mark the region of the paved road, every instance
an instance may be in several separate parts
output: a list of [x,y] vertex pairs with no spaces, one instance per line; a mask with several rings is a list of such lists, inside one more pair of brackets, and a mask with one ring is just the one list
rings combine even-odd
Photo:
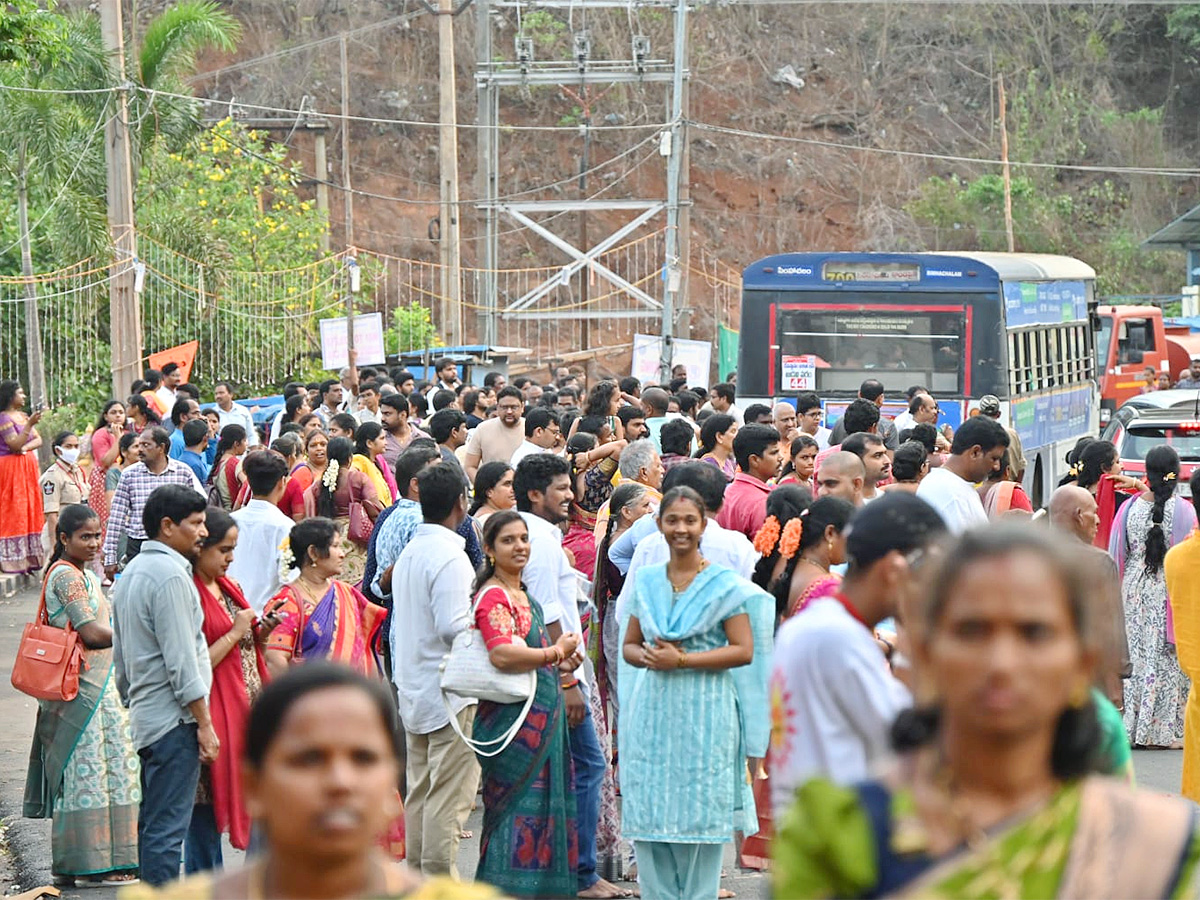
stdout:
[[[8,826],[7,835],[16,863],[19,883],[23,889],[50,883],[49,820],[26,820],[20,817],[25,774],[36,707],[35,702],[10,687],[11,665],[24,623],[32,618],[39,597],[35,591],[27,589],[13,596],[0,598],[0,720],[6,727],[0,729],[0,814]],[[1141,751],[1133,755],[1139,784],[1143,787],[1172,793],[1178,790],[1182,759],[1179,751]],[[726,871],[730,873],[722,884],[746,900],[765,900],[769,895],[768,878],[758,874],[743,874],[732,865],[732,847],[727,849]],[[473,839],[465,843],[459,862],[465,877],[473,874],[478,854],[478,842]],[[64,892],[65,898],[86,897],[90,900],[111,900],[116,892],[106,889]],[[226,865],[240,865],[241,854],[226,845]],[[476,811],[467,826],[479,835],[481,812]]]

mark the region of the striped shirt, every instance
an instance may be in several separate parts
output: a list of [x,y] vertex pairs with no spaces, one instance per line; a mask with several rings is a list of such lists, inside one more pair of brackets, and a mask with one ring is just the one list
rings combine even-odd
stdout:
[[123,471],[111,504],[104,546],[104,566],[116,565],[118,561],[118,542],[122,534],[135,540],[145,540],[147,536],[142,520],[143,511],[148,498],[155,489],[166,484],[179,484],[194,489],[203,496],[204,492],[192,469],[185,463],[168,458],[166,468],[157,475],[149,471],[143,462],[137,462]]

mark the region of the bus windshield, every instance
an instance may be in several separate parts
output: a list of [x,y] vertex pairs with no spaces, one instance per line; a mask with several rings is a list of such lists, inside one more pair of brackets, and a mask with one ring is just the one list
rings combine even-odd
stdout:
[[891,384],[924,383],[936,394],[961,393],[965,358],[965,317],[962,311],[915,311],[892,309],[882,305],[873,309],[864,308],[829,310],[807,308],[780,309],[777,321],[779,352],[785,364],[789,357],[815,357],[815,391],[820,392],[856,392],[863,380],[874,377]]

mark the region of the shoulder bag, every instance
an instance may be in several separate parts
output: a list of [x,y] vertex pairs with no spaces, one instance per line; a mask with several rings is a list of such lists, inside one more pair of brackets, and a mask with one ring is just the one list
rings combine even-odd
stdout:
[[361,488],[356,487],[352,474],[356,470],[352,470],[348,475],[351,498],[349,505],[347,537],[355,544],[364,547],[368,545],[373,525],[363,506],[361,499]]
[[[491,663],[483,637],[472,621],[471,625],[455,636],[450,650],[439,667],[443,702],[450,716],[450,723],[461,739],[479,755],[489,757],[498,755],[510,744],[523,724],[531,706],[536,692],[537,674],[535,670],[521,673],[503,673]],[[465,736],[449,703],[447,694],[479,699],[501,704],[524,702],[523,710],[509,730],[498,738],[485,742],[477,742]],[[512,643],[526,647],[526,641],[514,634]],[[505,590],[505,595],[516,619],[516,609]],[[498,744],[498,748],[493,750],[485,749]]]
[[14,688],[37,699],[69,702],[78,695],[80,671],[84,664],[82,643],[68,617],[65,629],[50,625],[46,609],[45,593],[50,571],[44,581],[35,620],[25,625],[12,670],[11,683]]

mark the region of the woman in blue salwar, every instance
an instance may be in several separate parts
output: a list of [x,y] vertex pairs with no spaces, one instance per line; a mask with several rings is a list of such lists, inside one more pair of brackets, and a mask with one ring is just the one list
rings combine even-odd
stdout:
[[49,624],[62,629],[69,621],[83,643],[85,665],[80,669],[79,694],[71,701],[40,700],[26,783],[23,813],[28,818],[51,818],[51,869],[56,885],[70,887],[78,877],[91,883],[124,884],[134,880],[138,861],[137,829],[140,798],[140,764],[132,743],[128,715],[119,698],[113,671],[111,614],[97,575],[89,567],[100,551],[102,531],[99,516],[87,505],[73,504],[62,509],[56,527],[54,552],[44,580],[44,597]]
[[704,502],[694,490],[681,486],[668,492],[660,505],[659,524],[671,552],[668,563],[638,568],[623,627],[622,658],[618,683],[621,713],[619,740],[623,791],[622,832],[635,845],[641,895],[656,900],[711,900],[718,896],[723,849],[736,829],[750,835],[757,831],[755,807],[747,777],[747,759],[764,757],[768,741],[767,665],[772,643],[774,598],[735,573],[702,557],[699,547],[706,523]]

